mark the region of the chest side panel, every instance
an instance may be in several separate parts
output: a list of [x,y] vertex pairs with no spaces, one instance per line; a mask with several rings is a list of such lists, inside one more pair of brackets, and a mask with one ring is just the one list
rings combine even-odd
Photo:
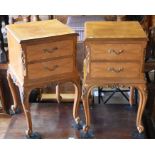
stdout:
[[21,45],[17,43],[17,42],[13,36],[8,32],[7,35],[8,41],[8,45],[9,55],[8,53],[9,61],[9,66],[11,70],[14,74],[20,81],[21,82],[25,81],[24,80],[24,73],[25,75],[24,68],[25,60],[23,51]]

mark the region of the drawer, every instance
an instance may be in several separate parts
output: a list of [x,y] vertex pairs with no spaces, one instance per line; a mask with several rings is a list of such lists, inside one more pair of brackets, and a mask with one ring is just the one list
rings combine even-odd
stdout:
[[66,56],[73,55],[73,51],[74,47],[73,40],[62,40],[60,41],[51,42],[47,43],[43,43],[32,45],[27,46],[26,50],[27,54],[27,62],[32,62],[34,61],[46,59],[59,57],[64,56]]
[[59,59],[55,60],[51,60],[46,62],[42,62],[31,64],[28,65],[28,78],[31,79],[35,79],[44,78],[52,76],[56,76],[59,75],[73,72],[73,58],[71,57],[69,58]]
[[135,62],[133,63],[128,62],[124,63],[114,63],[116,62],[110,63],[94,62],[92,62],[91,65],[91,77],[96,78],[112,78],[116,77],[121,78],[132,78],[139,77],[140,73],[140,64]]
[[143,53],[142,48],[140,44],[100,44],[96,43],[98,44],[92,44],[90,45],[91,49],[91,59],[94,60],[123,60],[121,61],[126,60],[141,60],[142,56]]

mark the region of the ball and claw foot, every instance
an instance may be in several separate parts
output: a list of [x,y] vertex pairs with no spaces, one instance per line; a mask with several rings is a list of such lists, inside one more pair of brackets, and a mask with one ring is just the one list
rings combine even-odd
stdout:
[[29,139],[41,139],[41,135],[37,132],[29,132],[27,129],[26,131],[26,138]]
[[83,123],[80,119],[79,117],[75,119],[75,121],[72,125],[73,128],[79,130],[83,129]]
[[136,129],[132,134],[132,137],[135,139],[145,139],[146,137],[144,131],[144,127],[142,125],[138,125],[137,127],[137,131]]
[[12,115],[18,114],[22,112],[21,111],[19,108],[14,108],[14,104],[13,106],[12,104],[9,110],[9,114]]
[[84,125],[83,130],[80,131],[80,138],[83,139],[90,139],[94,138],[94,136],[93,131],[88,129],[89,128],[85,126]]
[[144,127],[141,125],[140,124],[137,128],[137,129],[140,134],[144,131]]

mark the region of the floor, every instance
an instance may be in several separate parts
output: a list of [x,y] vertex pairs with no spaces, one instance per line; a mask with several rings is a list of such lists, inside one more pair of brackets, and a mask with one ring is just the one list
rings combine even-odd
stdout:
[[11,118],[8,116],[1,114],[0,115],[0,139],[4,138],[7,130],[11,121]]
[[[105,104],[99,104],[95,103],[94,106],[89,107],[91,110],[92,122],[91,130],[94,134],[94,138],[101,139],[122,139],[126,138],[129,139],[134,138],[133,134],[136,130],[135,122],[136,118],[136,111],[134,107],[132,109],[128,104],[113,103],[108,104],[104,105]],[[31,109],[33,125],[33,129],[41,134],[42,138],[53,139],[61,139],[76,138],[80,138],[80,132],[72,128],[73,120],[72,113],[72,109],[73,103],[66,103],[58,105],[57,103],[31,103]],[[12,116],[11,118],[0,118],[0,124],[2,124],[0,128],[0,138],[13,139],[25,139],[25,133],[26,125],[25,118],[23,113]],[[110,101],[116,101],[115,99],[122,101],[124,98],[116,96]],[[82,105],[80,111],[80,115],[82,116],[82,120],[84,120],[83,111]],[[125,99],[124,102],[125,103]]]

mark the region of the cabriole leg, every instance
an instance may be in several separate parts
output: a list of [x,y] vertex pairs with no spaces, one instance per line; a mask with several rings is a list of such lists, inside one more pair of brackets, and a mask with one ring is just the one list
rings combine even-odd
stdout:
[[13,99],[13,104],[10,109],[9,111],[11,115],[13,115],[19,113],[20,113],[20,109],[18,107],[19,103],[19,99],[18,98],[16,89],[12,79],[11,78],[10,74],[8,72],[7,74],[7,78],[10,90],[11,90],[11,92]]
[[56,98],[58,103],[60,104],[62,100],[62,98],[60,94],[60,87],[58,83],[56,86]]
[[134,87],[132,85],[130,88],[130,94],[129,101],[131,107],[134,103]]
[[83,125],[80,119],[79,114],[80,105],[81,93],[81,89],[80,82],[76,81],[75,83],[74,81],[75,95],[74,100],[73,111],[73,115],[75,122],[75,124],[73,126],[74,128],[79,130],[82,129]]
[[29,100],[29,96],[30,92],[28,90],[26,93],[26,91],[22,93],[23,97],[22,101],[22,105],[24,110],[25,115],[27,124],[27,128],[28,128],[26,131],[26,138],[31,139],[39,139],[42,137],[38,134],[40,133],[34,132],[33,133],[32,126],[32,122],[30,108]]
[[85,123],[86,123],[84,127],[83,125],[83,130],[81,132],[81,138],[93,138],[93,134],[89,131],[90,127],[90,111],[89,104],[90,106],[89,101],[89,93],[90,93],[89,89],[85,88],[83,88],[83,93],[82,97],[84,110],[85,116]]
[[147,90],[146,85],[143,85],[139,87],[139,91],[140,99],[139,103],[137,116],[136,125],[139,133],[141,133],[145,130],[144,129],[142,122],[142,117],[146,103],[147,99]]

